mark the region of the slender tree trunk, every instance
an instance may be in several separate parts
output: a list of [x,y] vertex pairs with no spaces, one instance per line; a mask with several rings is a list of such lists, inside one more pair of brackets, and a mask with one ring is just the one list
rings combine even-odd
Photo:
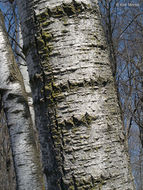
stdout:
[[0,42],[1,40],[0,47],[0,91],[2,98],[5,114],[6,112],[7,125],[8,125],[11,142],[14,161],[14,165],[16,174],[17,188],[19,190],[39,190],[44,189],[43,185],[42,172],[39,156],[37,149],[33,132],[33,128],[28,106],[27,99],[27,95],[25,91],[22,77],[17,65],[15,62],[14,57],[8,39],[4,24],[4,19],[3,21],[2,13],[0,13]]
[[18,42],[21,48],[20,47],[19,50],[19,54],[22,55],[23,58],[22,59],[19,55],[18,63],[19,61],[19,68],[23,77],[23,80],[26,92],[27,92],[28,98],[28,103],[31,116],[32,120],[32,121],[35,127],[35,117],[33,107],[33,100],[31,96],[31,88],[29,82],[29,77],[27,67],[25,59],[24,61],[25,55],[23,53],[21,47],[22,49],[23,45],[23,40],[21,32],[21,26],[19,26],[19,40]]
[[19,0],[18,4],[22,27],[24,43],[24,51],[29,69],[30,81],[32,89],[36,120],[36,123],[39,130],[39,137],[41,146],[44,170],[47,177],[47,188],[51,190],[87,190],[100,189],[107,190],[116,189],[121,190],[134,189],[133,181],[131,176],[126,145],[122,129],[121,113],[118,105],[117,94],[115,88],[109,60],[109,54],[100,20],[97,1],[85,0],[72,1],[54,0],[44,1],[24,0],[26,1]]

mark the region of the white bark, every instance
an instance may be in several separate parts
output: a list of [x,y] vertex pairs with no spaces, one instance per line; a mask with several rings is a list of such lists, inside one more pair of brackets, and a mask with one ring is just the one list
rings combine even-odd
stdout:
[[22,77],[17,65],[16,64],[14,58],[8,39],[7,34],[5,30],[3,18],[0,12],[0,42],[1,40],[0,47],[0,91],[2,98],[5,114],[6,112],[7,123],[9,130],[10,137],[11,141],[14,163],[16,175],[17,187],[18,190],[41,190],[43,186],[42,174],[39,156],[35,142],[33,131],[32,123],[28,107],[27,96],[25,91]]
[[[32,121],[35,127],[35,115],[33,107],[33,100],[31,96],[32,96],[31,93],[31,88],[29,83],[29,79],[28,70],[25,60],[23,59],[19,56],[18,62],[19,60],[19,66],[21,73],[22,74],[25,88],[25,90],[27,93],[28,99],[28,103],[31,116],[32,120]],[[21,26],[19,26],[19,44],[22,48],[23,46],[23,40],[21,32]],[[25,59],[25,56],[22,51],[23,50],[19,49],[19,53],[22,54],[22,55]]]
[[37,1],[27,0],[23,1],[18,0],[18,4],[22,27],[26,57],[29,70],[35,109],[37,125],[41,142],[44,170],[47,176],[47,182],[49,190],[74,190],[98,189],[107,190],[115,189],[122,190],[133,190],[134,186],[129,165],[128,155],[125,143],[122,126],[121,116],[109,60],[109,54],[102,27],[101,26],[97,1],[87,0],[79,0],[75,1],[69,0],[51,0],[47,1],[43,0]]

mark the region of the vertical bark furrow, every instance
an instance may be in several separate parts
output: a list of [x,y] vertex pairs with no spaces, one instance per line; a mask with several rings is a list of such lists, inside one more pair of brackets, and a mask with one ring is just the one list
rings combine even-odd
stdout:
[[[37,125],[40,131],[40,135],[44,166],[46,170],[48,185],[50,190],[67,189],[72,190],[101,189],[105,190],[112,189],[133,189],[133,183],[130,177],[130,172],[128,168],[128,157],[125,148],[124,138],[122,132],[122,124],[120,114],[120,110],[117,101],[117,96],[114,87],[114,83],[110,66],[107,47],[100,21],[98,8],[96,2],[93,7],[92,1],[87,0],[70,1],[72,0],[62,1],[55,0],[46,2],[41,0],[38,5],[36,2],[33,6],[35,17],[28,32],[34,30],[34,34],[30,33],[29,38],[23,33],[25,44],[27,47],[32,36],[36,36],[32,44],[36,43],[36,49],[29,48],[27,56],[27,60],[29,67],[30,75],[33,76],[33,68],[37,68],[37,74],[43,77],[40,82],[40,77],[36,79],[36,83],[31,81],[35,106],[37,121]],[[26,11],[29,7],[25,7],[26,16],[29,18],[29,22],[21,17],[23,24],[23,31],[28,30],[32,18]],[[34,54],[37,48],[39,53]],[[41,74],[41,68],[44,73]]]

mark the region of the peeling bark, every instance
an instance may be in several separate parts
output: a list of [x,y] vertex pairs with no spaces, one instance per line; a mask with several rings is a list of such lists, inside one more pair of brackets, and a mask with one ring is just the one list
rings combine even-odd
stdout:
[[34,136],[33,129],[32,121],[30,115],[27,100],[27,95],[25,91],[22,77],[18,67],[15,62],[13,53],[9,43],[7,35],[4,24],[2,13],[0,13],[0,42],[1,40],[0,47],[0,93],[2,97],[2,100],[7,121],[7,124],[10,136],[13,157],[16,176],[17,188],[19,190],[39,190],[44,189],[43,182],[42,171],[40,162],[39,153],[37,149]]
[[31,0],[19,1],[18,4],[21,21],[24,44],[24,52],[26,56],[32,90],[36,120],[36,124],[39,131],[39,137],[41,145],[43,164],[44,169],[47,179],[47,189],[54,190],[91,190],[96,189],[109,190],[114,189],[123,190],[133,190],[134,187],[130,169],[126,144],[123,133],[120,109],[118,104],[116,92],[109,59],[109,53],[100,20],[97,1],[85,0],[52,0],[46,1],[42,0],[38,1]]

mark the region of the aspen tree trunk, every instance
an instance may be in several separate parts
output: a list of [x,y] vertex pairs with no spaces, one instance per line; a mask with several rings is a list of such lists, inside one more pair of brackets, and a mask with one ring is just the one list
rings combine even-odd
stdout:
[[30,0],[17,0],[20,15],[24,44],[24,52],[26,56],[32,90],[34,105],[37,128],[39,129],[39,136],[41,147],[44,171],[47,178],[47,189],[52,190],[93,190],[97,189],[108,190],[114,189],[121,190],[133,190],[134,187],[130,169],[126,144],[123,133],[120,109],[119,109],[115,87],[109,60],[109,54],[100,20],[97,1],[87,0],[42,0],[38,1]]
[[0,11],[0,93],[2,97],[2,100],[7,121],[7,124],[9,131],[11,141],[12,151],[16,176],[17,190],[39,190],[44,189],[42,176],[42,172],[39,155],[36,145],[34,137],[32,122],[29,111],[27,100],[27,95],[25,91],[22,77],[17,65],[15,62],[13,53],[8,40],[7,34],[5,29],[3,17]]

